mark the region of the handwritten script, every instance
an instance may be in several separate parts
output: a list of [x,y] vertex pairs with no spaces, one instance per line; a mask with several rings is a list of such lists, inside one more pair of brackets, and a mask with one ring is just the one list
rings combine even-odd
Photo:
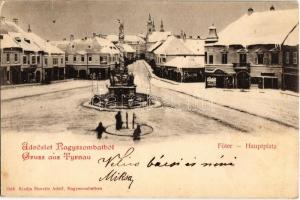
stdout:
[[132,189],[131,188],[135,180],[133,175],[130,175],[125,169],[130,167],[132,168],[141,167],[145,167],[146,169],[155,168],[166,168],[187,167],[191,168],[194,167],[210,167],[214,168],[223,167],[235,167],[234,160],[238,159],[236,156],[230,159],[234,161],[224,161],[224,155],[219,156],[217,161],[212,162],[198,161],[197,157],[193,157],[192,161],[187,161],[183,158],[179,158],[178,160],[169,159],[167,155],[163,154],[158,156],[154,156],[146,162],[142,163],[133,159],[135,148],[131,147],[124,152],[126,153],[119,153],[115,155],[107,157],[102,157],[98,159],[98,164],[110,169],[104,176],[100,176],[99,181],[103,181],[118,182],[128,183],[128,189]]

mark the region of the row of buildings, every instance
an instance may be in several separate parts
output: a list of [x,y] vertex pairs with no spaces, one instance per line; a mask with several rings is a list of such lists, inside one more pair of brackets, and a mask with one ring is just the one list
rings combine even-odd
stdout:
[[0,80],[1,84],[14,84],[35,82],[39,82],[43,80],[56,80],[64,78],[65,62],[65,54],[63,51],[47,42],[31,31],[30,26],[26,32],[18,26],[18,20],[14,18],[13,22],[6,21],[4,17],[1,17],[0,22],[0,51],[1,58],[0,65]]
[[187,37],[183,31],[178,35],[165,30],[162,19],[158,30],[156,30],[153,18],[149,15],[146,34],[132,35],[124,35],[121,43],[118,35],[103,35],[94,33],[89,37],[77,39],[72,35],[67,39],[49,42],[44,40],[31,31],[30,26],[26,32],[19,27],[17,18],[11,22],[7,21],[2,16],[0,26],[1,64],[0,68],[1,84],[13,84],[56,80],[67,78],[94,78],[105,79],[109,77],[110,70],[120,65],[121,61],[129,63],[137,59],[144,59],[153,67],[154,73],[161,77],[180,82],[205,82],[206,87],[235,88],[248,88],[252,87],[267,88],[278,88],[298,91],[299,70],[298,59],[298,50],[299,46],[298,37],[298,10],[276,10],[273,6],[268,11],[256,12],[251,8],[241,17],[230,24],[219,33],[214,25],[209,27],[209,33],[206,38],[194,37]]
[[299,30],[298,9],[282,10],[276,11],[272,5],[269,10],[262,12],[256,12],[251,8],[241,17],[227,26],[227,27],[218,34],[215,25],[209,26],[209,34],[205,39],[188,37],[182,32],[180,35],[175,35],[169,32],[162,30],[158,32],[153,30],[150,16],[148,21],[146,42],[147,46],[146,53],[146,59],[153,68],[155,73],[160,77],[182,82],[193,81],[205,81],[206,88],[212,87],[227,88],[248,88],[252,87],[280,89],[288,90],[299,91],[299,63],[298,59],[299,55],[299,43],[298,38]]

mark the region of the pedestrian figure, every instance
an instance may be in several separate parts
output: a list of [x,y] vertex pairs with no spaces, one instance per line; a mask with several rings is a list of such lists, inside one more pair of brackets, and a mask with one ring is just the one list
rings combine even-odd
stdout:
[[133,140],[140,140],[141,132],[140,125],[137,125],[137,128],[134,130],[133,135]]
[[99,124],[97,128],[95,130],[97,133],[97,138],[100,139],[102,138],[102,135],[105,130],[105,128],[102,124],[102,122],[99,122]]
[[118,130],[122,129],[122,124],[123,124],[122,120],[121,111],[117,111],[119,112],[115,115],[116,123],[116,130]]

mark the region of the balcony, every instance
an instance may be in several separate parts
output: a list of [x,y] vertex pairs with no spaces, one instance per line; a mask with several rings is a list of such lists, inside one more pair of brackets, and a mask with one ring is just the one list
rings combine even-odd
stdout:
[[236,69],[245,69],[249,70],[250,68],[250,63],[233,63],[233,68]]

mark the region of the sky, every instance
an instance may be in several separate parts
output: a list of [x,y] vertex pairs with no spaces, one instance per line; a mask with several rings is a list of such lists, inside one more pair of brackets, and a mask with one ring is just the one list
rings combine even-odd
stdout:
[[159,29],[160,21],[163,20],[165,29],[178,35],[182,29],[189,36],[199,36],[204,39],[208,33],[208,27],[213,24],[217,27],[217,31],[224,29],[227,25],[247,13],[247,8],[252,7],[255,12],[267,11],[273,5],[276,10],[287,9],[295,9],[299,7],[297,1],[211,1],[189,0],[147,0],[85,0],[7,0],[2,10],[2,14],[8,21],[18,17],[20,26],[26,30],[29,23],[33,32],[48,40],[62,40],[64,37],[68,39],[70,34],[74,34],[76,38],[81,38],[87,36],[91,36],[93,32],[104,34],[118,34],[118,24],[117,19],[124,21],[125,30],[125,34],[137,34],[146,32],[146,24],[149,12],[154,19],[157,30]]

